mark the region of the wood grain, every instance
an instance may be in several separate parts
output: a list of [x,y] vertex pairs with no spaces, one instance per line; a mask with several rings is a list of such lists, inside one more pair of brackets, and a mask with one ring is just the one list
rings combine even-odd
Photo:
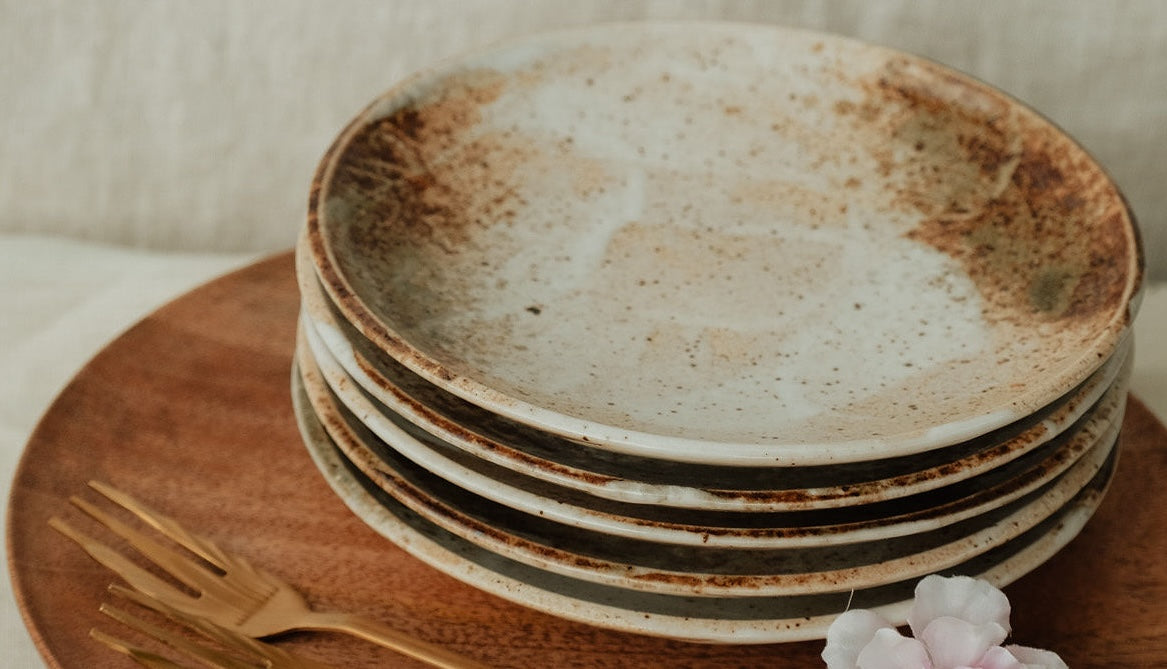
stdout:
[[[415,560],[360,523],[332,493],[307,457],[292,416],[289,383],[298,302],[290,254],[282,254],[203,286],[154,313],[116,340],[84,367],[51,407],[32,436],[13,484],[8,523],[9,566],[17,599],[35,642],[52,668],[134,667],[87,637],[90,627],[117,630],[96,612],[112,576],[47,526],[48,517],[59,514],[93,531],[66,501],[71,494],[85,494],[85,480],[98,477],[126,490],[232,550],[252,558],[301,588],[314,606],[364,612],[401,629],[501,667],[820,667],[818,642],[763,646],[705,646],[608,631],[542,614],[477,591]],[[1015,641],[1058,650],[1072,667],[1167,666],[1167,497],[1160,483],[1167,478],[1167,430],[1135,399],[1125,422],[1120,470],[1105,503],[1079,538],[1045,565],[1007,589],[1014,606]],[[341,667],[410,667],[418,665],[374,646],[338,635],[292,634],[281,642]]]

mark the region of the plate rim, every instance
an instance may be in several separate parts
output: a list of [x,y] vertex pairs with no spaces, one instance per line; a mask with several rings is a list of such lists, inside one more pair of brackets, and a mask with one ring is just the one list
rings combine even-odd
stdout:
[[[439,544],[403,521],[373,499],[370,493],[362,488],[355,495],[342,490],[342,486],[361,485],[332,446],[318,441],[300,408],[296,408],[296,419],[313,462],[329,486],[355,515],[377,532],[415,557],[454,578],[493,595],[555,616],[604,628],[692,642],[720,644],[768,644],[822,639],[836,615],[757,621],[719,621],[631,611],[555,593],[487,569]],[[1100,505],[1117,469],[1112,465],[1099,487],[1084,490],[1051,516],[1060,518],[1053,528],[999,563],[976,575],[1002,588],[1043,564],[1078,535]],[[905,600],[873,608],[897,625],[905,622],[911,601]],[[299,370],[293,369],[291,383],[294,407],[305,401],[297,387]],[[847,601],[846,593],[838,593],[841,601]]]
[[[842,567],[814,574],[805,580],[794,574],[732,576],[727,585],[719,575],[675,571],[654,567],[637,567],[625,572],[623,563],[585,556],[556,545],[514,535],[505,528],[493,528],[511,538],[495,536],[461,517],[465,511],[409,481],[399,481],[400,471],[367,449],[340,415],[321,420],[314,396],[320,389],[310,389],[303,379],[317,372],[301,368],[300,389],[309,395],[307,409],[313,413],[303,420],[316,420],[342,456],[386,494],[440,528],[480,548],[541,570],[584,581],[639,591],[684,596],[760,597],[816,594],[850,588],[865,588],[887,583],[876,564]],[[999,515],[1009,508],[1007,515],[969,533],[948,538],[940,545],[890,559],[880,565],[893,563],[917,576],[951,567],[954,562],[963,562],[1007,543],[1042,522],[1079,494],[1117,453],[1120,422],[1111,422],[1098,432],[1096,439],[1067,468],[1004,505],[994,505],[982,513]],[[814,536],[805,537],[804,545],[780,546],[724,546],[702,543],[697,536],[687,547],[699,550],[703,547],[732,552],[741,548],[780,551],[825,547],[844,548],[885,540],[880,538],[842,544],[816,543]],[[1121,421],[1125,402],[1117,402],[1112,420]],[[647,535],[625,537],[634,541],[659,542]],[[947,533],[948,523],[921,531]],[[908,540],[915,532],[887,538],[891,540]],[[584,532],[604,536],[604,531],[580,528]],[[440,474],[413,463],[430,475],[441,478]],[[979,514],[963,520],[974,523]],[[339,441],[334,430],[345,433]],[[358,442],[339,445],[351,438]],[[660,541],[662,550],[671,544]]]

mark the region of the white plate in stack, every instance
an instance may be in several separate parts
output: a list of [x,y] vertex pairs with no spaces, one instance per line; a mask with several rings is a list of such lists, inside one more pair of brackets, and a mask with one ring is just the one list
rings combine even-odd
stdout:
[[408,80],[375,101],[342,132],[319,167],[296,260],[303,303],[294,390],[306,442],[336,490],[366,521],[425,561],[479,587],[555,614],[620,629],[701,641],[768,642],[819,636],[848,602],[900,616],[916,580],[929,573],[967,573],[1006,583],[1033,568],[1072,538],[1100,500],[1114,465],[1132,358],[1129,326],[1138,306],[1142,261],[1136,226],[1116,188],[1085,152],[1044,118],[981,83],[912,56],[832,36],[766,26],[696,23],[597,26],[530,38],[457,60]]

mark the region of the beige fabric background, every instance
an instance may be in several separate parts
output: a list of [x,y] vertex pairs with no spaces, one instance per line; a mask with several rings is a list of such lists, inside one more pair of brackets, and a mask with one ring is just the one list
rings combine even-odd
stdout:
[[408,73],[467,49],[536,30],[601,21],[657,18],[715,18],[782,23],[838,32],[921,54],[977,76],[1025,100],[1071,132],[1106,165],[1127,194],[1143,224],[1154,277],[1167,279],[1167,197],[1162,166],[1167,160],[1167,3],[1160,0],[906,0],[768,1],[539,0],[319,1],[0,0],[0,232],[49,233],[156,249],[198,251],[264,251],[290,246],[301,219],[307,184],[317,159],[340,126],[370,99]]

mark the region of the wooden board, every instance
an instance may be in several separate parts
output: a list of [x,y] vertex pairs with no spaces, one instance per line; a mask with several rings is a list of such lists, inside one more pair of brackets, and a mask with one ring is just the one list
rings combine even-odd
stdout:
[[[290,254],[283,254],[212,282],[157,311],[115,341],[83,368],[52,406],[31,438],[13,484],[8,526],[9,565],[17,599],[33,637],[50,666],[72,669],[134,666],[87,638],[90,627],[120,631],[96,612],[112,576],[47,526],[50,516],[61,515],[90,530],[94,527],[66,503],[69,495],[86,494],[85,481],[96,477],[123,488],[230,549],[252,558],[301,588],[315,606],[363,612],[408,632],[501,667],[820,667],[821,642],[763,646],[706,646],[613,632],[565,621],[483,594],[417,561],[363,525],[336,499],[309,459],[292,418],[289,382],[298,301]],[[1017,643],[1057,649],[1072,667],[1167,666],[1167,559],[1167,430],[1136,400],[1132,400],[1124,430],[1122,459],[1110,495],[1081,536],[1048,563],[1009,588]],[[364,642],[332,634],[292,634],[280,642],[342,667],[408,667],[421,666]]]

